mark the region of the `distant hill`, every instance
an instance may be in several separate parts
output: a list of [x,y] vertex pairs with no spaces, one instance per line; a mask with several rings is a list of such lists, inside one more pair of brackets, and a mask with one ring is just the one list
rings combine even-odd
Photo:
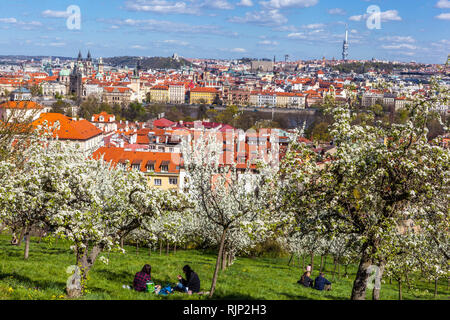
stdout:
[[192,64],[188,61],[180,57],[178,61],[170,57],[147,57],[140,59],[139,57],[127,56],[123,56],[121,57],[116,57],[104,58],[104,63],[116,67],[123,67],[127,66],[130,68],[135,68],[139,59],[140,63],[143,69],[178,69],[184,66],[191,66]]
[[333,69],[345,73],[356,72],[354,73],[362,74],[367,72],[370,70],[374,70],[378,72],[384,71],[391,72],[395,70],[403,70],[401,69],[415,70],[419,69],[424,66],[421,64],[414,65],[404,64],[398,64],[378,62],[364,62],[366,63],[358,62],[354,62],[352,63],[345,63],[334,66],[333,65]]

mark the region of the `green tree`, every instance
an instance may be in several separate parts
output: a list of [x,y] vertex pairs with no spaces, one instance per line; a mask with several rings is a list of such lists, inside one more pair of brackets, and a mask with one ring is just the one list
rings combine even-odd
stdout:
[[68,112],[71,112],[72,105],[70,103],[60,100],[59,100],[52,104],[51,109],[52,107],[51,112],[64,114],[68,116]]
[[43,93],[42,88],[38,85],[33,85],[30,89],[30,91],[33,97],[34,96],[41,96]]
[[311,137],[313,141],[317,141],[319,143],[329,142],[331,140],[331,136],[329,130],[329,124],[325,122],[321,122],[316,125],[313,128],[311,133]]
[[216,118],[216,121],[220,123],[228,124],[234,127],[235,127],[237,123],[240,118],[241,112],[237,106],[235,105],[230,105],[226,107],[226,109],[219,113]]

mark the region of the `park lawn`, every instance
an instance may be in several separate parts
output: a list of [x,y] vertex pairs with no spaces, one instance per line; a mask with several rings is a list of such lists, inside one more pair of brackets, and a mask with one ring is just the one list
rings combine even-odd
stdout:
[[[190,296],[178,293],[165,297],[147,293],[141,293],[121,288],[125,284],[131,285],[135,273],[139,271],[145,263],[152,264],[152,280],[157,284],[176,284],[176,276],[181,273],[181,268],[188,263],[198,274],[201,280],[201,291],[209,291],[214,270],[216,257],[213,252],[197,250],[180,250],[160,255],[159,250],[150,252],[148,248],[140,248],[138,254],[135,247],[125,246],[126,253],[110,253],[108,266],[98,260],[91,271],[87,287],[87,294],[79,299],[96,300],[141,300],[180,299],[203,300],[209,297],[194,295]],[[233,265],[219,275],[214,299],[241,300],[331,300],[349,300],[357,265],[352,265],[348,267],[349,274],[348,278],[333,279],[332,271],[334,267],[329,257],[325,269],[326,277],[333,282],[332,291],[322,292],[300,286],[295,282],[301,277],[301,269],[297,260],[295,266],[288,266],[289,257],[278,258],[261,257],[257,258],[238,258]],[[26,262],[23,258],[24,243],[19,247],[9,245],[10,237],[3,233],[0,237],[0,300],[66,300],[65,286],[68,275],[66,271],[68,266],[75,264],[75,255],[69,250],[70,245],[63,240],[43,239],[40,244],[32,237],[30,248],[30,257]],[[410,290],[404,285],[402,298],[406,300],[416,299],[425,300],[434,299],[434,284],[427,281],[416,281]],[[382,284],[381,299],[390,300],[398,299],[397,283],[387,281]],[[449,299],[450,293],[446,279],[439,282],[437,299]],[[321,264],[318,256],[315,260],[315,268]],[[366,298],[371,299],[371,292]],[[318,274],[314,271],[313,278]],[[108,253],[101,254],[107,257]]]

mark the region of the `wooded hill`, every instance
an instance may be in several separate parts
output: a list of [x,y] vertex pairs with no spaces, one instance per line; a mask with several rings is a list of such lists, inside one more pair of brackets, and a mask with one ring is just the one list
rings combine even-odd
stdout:
[[192,64],[185,59],[181,58],[177,60],[170,57],[145,57],[141,59],[140,57],[128,56],[123,56],[117,57],[104,58],[104,63],[112,66],[119,67],[123,67],[127,66],[130,68],[135,68],[139,59],[141,67],[145,70],[148,69],[178,69],[184,66],[189,66]]

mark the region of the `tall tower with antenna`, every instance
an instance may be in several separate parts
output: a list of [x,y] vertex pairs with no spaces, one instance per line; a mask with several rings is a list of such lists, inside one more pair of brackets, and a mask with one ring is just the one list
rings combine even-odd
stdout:
[[348,51],[349,47],[348,40],[348,30],[346,26],[346,28],[345,39],[343,43],[343,47],[342,56],[343,60],[346,61],[348,60]]

